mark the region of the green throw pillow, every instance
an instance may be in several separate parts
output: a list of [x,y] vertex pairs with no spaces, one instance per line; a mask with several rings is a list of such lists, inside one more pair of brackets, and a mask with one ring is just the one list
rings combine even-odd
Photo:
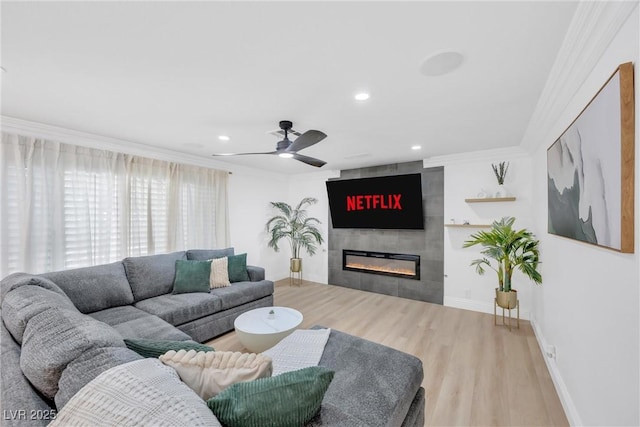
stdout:
[[210,292],[210,286],[211,261],[187,260],[176,260],[176,272],[173,289],[173,294],[200,292]]
[[247,266],[246,259],[247,254],[245,252],[244,254],[236,255],[228,257],[228,270],[229,280],[231,283],[250,280],[247,270]]
[[221,423],[228,427],[298,427],[304,425],[313,418],[320,408],[324,395],[334,376],[334,372],[328,369],[316,366],[302,369],[281,374],[273,377],[238,383],[232,385],[216,396],[207,401],[208,406]]
[[163,354],[171,350],[179,351],[183,349],[187,351],[192,350],[208,352],[210,351],[214,351],[214,348],[201,344],[195,342],[163,340],[141,339],[124,339],[125,345],[132,350],[146,358],[157,358]]

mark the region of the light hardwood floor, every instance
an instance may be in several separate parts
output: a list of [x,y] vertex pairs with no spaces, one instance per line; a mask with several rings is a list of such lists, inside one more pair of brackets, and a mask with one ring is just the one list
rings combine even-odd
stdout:
[[[566,418],[529,322],[521,320],[519,329],[494,326],[492,315],[334,286],[306,282],[301,286],[289,286],[288,279],[276,283],[273,305],[293,307],[304,314],[303,329],[317,324],[332,328],[392,347],[414,355],[422,360],[424,368],[424,380],[422,384],[426,392],[425,425],[539,426],[569,425]],[[208,342],[218,350],[245,351],[233,331]]]

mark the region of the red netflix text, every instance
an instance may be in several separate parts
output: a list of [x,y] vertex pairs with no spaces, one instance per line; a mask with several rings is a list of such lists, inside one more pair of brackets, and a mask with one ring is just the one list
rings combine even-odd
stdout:
[[385,209],[402,210],[401,199],[402,194],[389,194],[387,195],[358,195],[346,196],[346,201],[347,211],[367,210],[378,209]]

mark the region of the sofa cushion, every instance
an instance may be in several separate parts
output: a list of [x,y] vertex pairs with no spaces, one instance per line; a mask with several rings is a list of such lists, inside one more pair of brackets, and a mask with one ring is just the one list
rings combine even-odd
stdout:
[[192,260],[209,260],[217,258],[228,257],[234,255],[234,248],[230,247],[231,248],[217,249],[192,249],[187,251],[187,259]]
[[161,295],[171,293],[175,277],[175,262],[178,260],[186,260],[186,253],[183,251],[166,254],[125,258],[123,262],[135,301],[139,301]]
[[229,279],[231,283],[246,281],[250,280],[247,270],[247,265],[246,261],[247,255],[246,253],[237,255],[228,257],[228,267]]
[[[348,418],[360,420],[364,426],[401,426],[423,379],[423,368],[420,359],[398,350],[334,330],[333,329],[318,365],[328,367],[336,372],[332,383],[325,395],[320,415],[323,421],[329,422],[340,412]],[[363,397],[361,393],[354,393],[354,390],[366,390],[366,404],[363,404]]]
[[42,276],[56,283],[67,295],[79,310],[83,313],[89,313],[112,307],[126,305],[134,303],[133,296],[122,262],[114,263],[42,274]]
[[59,308],[50,308],[31,318],[26,327],[24,334],[20,360],[20,366],[24,374],[39,391],[48,398],[53,399],[58,390],[58,383],[63,371],[70,362],[77,358],[83,353],[95,348],[104,347],[125,347],[122,337],[111,327],[88,316],[75,311]]
[[162,295],[135,303],[135,307],[154,315],[176,326],[216,313],[222,309],[222,302],[220,297],[207,293],[188,293],[175,295],[170,294]]
[[90,316],[111,326],[124,338],[135,339],[157,339],[182,341],[191,339],[191,337],[174,326],[156,316],[132,306],[123,306],[113,308],[90,314]]
[[13,337],[18,343],[22,343],[24,331],[29,320],[36,315],[50,308],[56,307],[65,308],[74,311],[78,311],[68,297],[41,287],[32,285],[26,285],[13,290],[6,295],[2,303],[2,317],[6,327]]
[[334,371],[321,367],[310,367],[299,370],[288,372],[277,376],[246,382],[234,384],[215,397],[207,400],[207,404],[223,425],[230,427],[261,427],[267,425],[276,425],[280,427],[297,427],[305,424],[314,417],[321,405],[324,395],[334,376]]
[[[14,341],[8,330],[4,327],[4,323],[0,321],[0,359],[1,363],[0,372],[0,380],[1,388],[0,399],[3,415],[0,424],[4,427],[26,427],[45,426],[50,420],[46,420],[44,414],[56,415],[51,410],[50,405],[41,394],[32,387],[20,368],[20,345]],[[20,419],[16,416],[11,417],[6,414],[17,414],[25,410],[44,415],[38,420],[34,419],[30,420]]]
[[58,411],[62,409],[71,398],[83,387],[92,380],[103,372],[111,368],[136,360],[143,359],[137,353],[126,348],[118,347],[98,347],[85,352],[77,358],[69,363],[62,373],[58,384],[59,388],[55,396],[55,403]]
[[221,302],[221,309],[226,310],[267,296],[273,294],[274,288],[273,282],[264,280],[266,281],[254,282],[237,282],[228,287],[216,288],[211,290],[211,294],[220,298]]
[[210,287],[211,261],[189,260],[176,260],[176,273],[172,293],[176,294],[200,292],[209,292]]
[[7,276],[0,281],[0,304],[4,301],[5,296],[11,291],[20,287],[29,285],[41,287],[64,296],[67,296],[65,292],[56,284],[50,280],[38,275],[34,275],[25,273],[14,273]]
[[258,281],[265,280],[265,269],[261,267],[255,266],[247,265],[247,272],[249,276],[249,280],[252,281]]
[[134,351],[141,356],[147,358],[157,358],[170,351],[186,350],[185,351],[193,350],[197,352],[211,352],[216,350],[214,348],[209,346],[192,341],[157,340],[149,339],[125,339],[124,341],[127,348]]
[[204,352],[193,350],[168,351],[159,357],[161,362],[175,369],[184,383],[196,392],[202,399],[206,400],[218,394],[233,384],[246,381],[251,381],[261,378],[271,377],[272,371],[272,359],[261,354],[224,351],[220,352]]

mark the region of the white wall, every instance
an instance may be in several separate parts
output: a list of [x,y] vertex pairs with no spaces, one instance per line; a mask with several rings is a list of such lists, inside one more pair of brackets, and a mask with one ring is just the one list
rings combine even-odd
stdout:
[[297,204],[303,197],[313,197],[318,199],[318,203],[308,208],[309,215],[318,218],[322,223],[319,227],[325,240],[314,256],[310,256],[303,250],[301,256],[303,259],[303,279],[325,284],[328,283],[328,240],[329,208],[325,182],[329,178],[339,176],[339,172],[331,171],[323,171],[299,175],[290,178],[288,198],[291,204]]
[[[636,147],[640,125],[640,67],[637,63],[639,56],[639,17],[637,7],[560,116],[556,124],[546,138],[541,138],[533,156],[533,199],[532,206],[535,226],[541,239],[543,285],[534,290],[533,323],[542,346],[551,345],[556,347],[557,357],[547,361],[569,419],[573,424],[596,425],[640,425],[640,381],[640,284],[639,227],[636,225],[634,254],[623,254],[547,234],[547,195],[546,150],[574,119],[609,77],[620,63],[631,61],[635,62]],[[640,214],[640,167],[636,156],[636,224]]]
[[[461,155],[428,159],[425,163],[426,167],[438,165],[444,166],[444,204],[445,222],[449,223],[453,218],[458,225],[467,220],[472,224],[490,224],[494,221],[506,216],[516,217],[515,228],[532,228],[531,207],[531,161],[527,153],[519,149],[507,149],[468,153]],[[489,313],[493,313],[493,301],[497,284],[497,274],[490,270],[480,277],[470,265],[472,260],[480,257],[481,247],[462,248],[463,243],[474,233],[483,229],[477,228],[454,228],[446,227],[444,243],[444,305]],[[476,198],[481,191],[491,195],[497,190],[497,182],[491,166],[502,161],[510,162],[505,182],[505,186],[509,196],[516,196],[516,202],[466,203],[465,198]],[[531,289],[535,285],[519,272],[515,272],[513,279],[513,287],[518,290],[521,318],[528,319],[532,304]]]
[[289,259],[290,255],[286,245],[277,253],[267,246],[268,238],[264,228],[271,213],[270,202],[287,200],[288,194],[288,178],[277,174],[241,172],[234,172],[229,178],[229,207],[230,239],[236,253],[247,253],[247,264],[263,267],[266,271],[266,278],[270,280],[278,280],[288,276]]
[[[325,180],[336,175],[335,171],[327,171],[289,176],[259,172],[253,173],[245,171],[233,173],[229,179],[229,206],[231,246],[235,248],[236,253],[247,252],[249,264],[265,267],[267,279],[274,281],[289,277],[289,259],[291,255],[288,245],[284,243],[278,253],[267,247],[268,237],[264,226],[273,213],[269,202],[283,201],[295,206],[303,197],[315,197],[320,201],[308,209],[310,215],[316,217],[322,222],[320,228],[326,240],[328,219],[328,201],[326,193]],[[327,242],[325,242],[314,256],[311,257],[303,250],[303,279],[327,284],[328,268]]]

